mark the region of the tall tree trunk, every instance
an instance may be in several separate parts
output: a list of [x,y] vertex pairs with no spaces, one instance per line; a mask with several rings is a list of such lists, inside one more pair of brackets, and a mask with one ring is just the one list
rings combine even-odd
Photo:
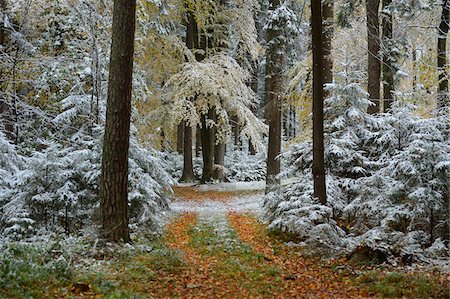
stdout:
[[194,180],[195,178],[193,170],[192,149],[192,127],[186,124],[188,123],[184,122],[183,121],[184,127],[184,141],[183,143],[184,147],[183,152],[184,158],[183,173],[181,178],[180,179],[181,182],[190,182]]
[[[2,124],[2,128],[7,138],[11,141],[15,142],[14,122],[12,108],[10,103],[5,95],[5,79],[3,74],[3,70],[4,66],[0,65],[0,115]],[[0,45],[3,50],[1,51],[6,52],[7,37],[7,33],[4,26],[3,22],[0,26]],[[7,5],[6,0],[0,0],[0,6],[1,14],[6,14],[7,9]],[[6,58],[1,57],[2,60],[6,61]],[[4,19],[2,16],[2,20]]]
[[214,109],[209,109],[207,114],[201,115],[201,121],[202,125],[201,130],[202,150],[203,164],[203,170],[201,182],[203,183],[211,181],[213,179],[214,171],[213,173],[214,159],[215,135],[215,128],[211,127],[207,127],[207,120],[210,119],[215,122],[216,114]]
[[447,53],[446,46],[447,40],[447,36],[449,31],[450,15],[450,1],[444,0],[442,4],[442,8],[441,21],[439,25],[438,32],[438,41],[437,48],[438,58],[437,56],[438,76],[439,81],[438,90],[438,107],[444,107],[449,105],[449,98],[448,91],[449,93],[448,79],[449,75],[447,72],[447,61],[446,57]]
[[326,193],[325,175],[324,152],[324,139],[323,110],[324,92],[323,87],[324,79],[323,72],[324,68],[323,64],[322,35],[322,22],[321,5],[320,1],[311,0],[311,20],[312,40],[313,62],[313,162],[312,169],[314,184],[314,197],[319,199],[320,203],[327,204]]
[[[265,113],[269,129],[268,152],[267,161],[266,184],[266,193],[274,190],[279,185],[280,181],[278,176],[280,172],[280,160],[275,158],[281,153],[281,135],[282,107],[281,98],[282,76],[284,61],[283,53],[278,52],[281,45],[278,43],[283,42],[279,38],[282,34],[280,28],[283,24],[273,24],[273,26],[267,29],[266,36],[268,47],[266,51],[266,68],[265,91]],[[274,11],[280,4],[280,0],[270,0],[270,6]],[[280,42],[274,42],[277,38]]]
[[368,51],[368,88],[369,98],[374,105],[368,107],[368,113],[375,114],[380,112],[380,91],[381,71],[380,46],[381,42],[380,39],[379,16],[380,0],[366,0],[367,27]]
[[[192,150],[192,127],[186,121],[182,121],[182,128],[178,127],[179,132],[178,133],[179,135],[183,135],[183,173],[180,181],[193,181],[195,178],[193,171]],[[192,11],[188,11],[186,21],[186,46],[190,49],[194,49],[196,46],[196,39],[198,42],[198,35],[197,25]],[[184,133],[180,134],[180,131]],[[180,136],[177,137],[180,139]]]
[[[322,44],[323,58],[323,76],[324,84],[333,82],[332,74],[332,65],[333,67],[332,58],[332,39],[334,31],[334,0],[325,0],[322,5],[322,12],[323,20],[322,18],[323,26]],[[329,97],[328,92],[325,92],[324,97]]]
[[393,20],[392,13],[384,10],[392,3],[392,0],[382,0],[383,9],[382,20],[382,28],[383,56],[383,103],[383,111],[386,112],[390,110],[391,105],[393,101],[394,85],[394,72],[393,59],[391,50],[392,46],[393,30]]
[[[259,62],[256,63],[258,64],[254,67],[252,79],[250,84],[252,89],[255,93],[256,97],[258,98],[257,102],[259,103],[260,102],[258,90],[259,80],[258,72],[259,68]],[[254,155],[256,154],[256,150],[251,140],[249,138],[249,153],[250,155]],[[254,115],[258,115],[258,108],[256,105],[251,107],[251,110]]]
[[100,190],[100,208],[103,237],[110,241],[115,242],[121,241],[130,242],[128,206],[128,158],[131,112],[132,80],[134,45],[136,0],[114,0],[111,55],[109,69],[109,80],[105,132],[103,148],[102,166]]
[[224,170],[224,161],[226,144],[223,142],[218,143],[220,144],[215,145],[214,152],[214,179],[218,180],[222,183],[225,179]]
[[201,147],[201,143],[200,128],[198,125],[196,128],[196,141],[195,152],[195,156],[198,157],[200,156]]
[[183,149],[184,145],[183,146],[184,137],[184,133],[185,127],[184,123],[185,123],[184,121],[179,124],[178,123],[177,130],[177,150],[178,154],[182,154],[183,153]]

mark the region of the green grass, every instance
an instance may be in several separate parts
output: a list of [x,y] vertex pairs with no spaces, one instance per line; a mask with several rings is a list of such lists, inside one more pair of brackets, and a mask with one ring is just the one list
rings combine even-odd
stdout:
[[[156,240],[151,243],[152,250],[148,253],[124,248],[113,252],[107,257],[107,261],[96,261],[92,259],[87,259],[75,269],[62,259],[58,259],[52,254],[55,244],[41,244],[37,245],[25,244],[11,244],[0,256],[0,298],[47,298],[77,295],[71,292],[72,286],[76,283],[89,285],[89,292],[101,295],[104,298],[145,298],[149,297],[141,291],[149,281],[156,280],[161,273],[177,273],[183,269],[185,265],[180,253],[166,247],[162,240]],[[82,259],[81,255],[75,257]]]
[[356,284],[361,286],[367,289],[371,295],[375,295],[387,298],[449,298],[450,295],[448,286],[443,283],[438,281],[433,274],[419,273],[383,272],[377,270],[372,270],[364,273],[357,278]]
[[251,246],[242,242],[238,237],[235,231],[231,229],[227,230],[224,235],[218,235],[210,224],[200,222],[188,231],[191,237],[190,246],[205,257],[211,257],[220,262],[215,265],[214,274],[217,279],[224,279],[233,283],[238,282],[239,286],[249,291],[254,296],[268,295],[276,293],[277,286],[272,282],[281,280],[281,270],[277,267],[263,263],[264,256],[251,250]]
[[54,259],[51,252],[53,248],[51,245],[40,245],[13,243],[0,255],[0,297],[40,297],[44,296],[46,289],[58,287],[63,285],[70,281],[73,277],[74,273],[72,269],[64,259]]

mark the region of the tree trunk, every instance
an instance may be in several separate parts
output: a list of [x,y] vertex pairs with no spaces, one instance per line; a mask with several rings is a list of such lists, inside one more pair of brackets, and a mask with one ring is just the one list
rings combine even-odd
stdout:
[[215,144],[214,155],[214,179],[218,180],[222,183],[225,179],[224,172],[224,167],[225,147],[226,149],[225,143],[220,143],[216,145]]
[[[267,162],[266,185],[266,193],[273,191],[279,185],[280,181],[278,176],[280,172],[280,160],[275,158],[281,153],[281,133],[282,110],[281,97],[282,75],[284,63],[284,54],[277,50],[281,47],[280,43],[284,41],[278,38],[282,35],[280,28],[283,24],[273,24],[272,28],[268,28],[266,34],[268,47],[266,51],[266,68],[265,91],[265,113],[269,129],[268,151]],[[275,10],[280,4],[280,0],[270,0],[270,7]],[[274,41],[278,39],[278,43]]]
[[201,139],[200,132],[201,130],[199,126],[197,126],[196,129],[196,143],[195,152],[195,156],[198,157],[200,156],[201,146]]
[[[14,121],[12,108],[10,103],[5,95],[5,80],[3,72],[4,65],[0,65],[0,115],[2,124],[2,128],[5,135],[10,141],[15,142]],[[0,45],[3,50],[1,52],[6,52],[7,37],[7,33],[4,27],[4,24],[0,24]],[[6,13],[7,9],[7,4],[5,0],[0,0],[0,8],[2,14]],[[0,57],[2,61],[6,61],[5,57]]]
[[183,173],[181,178],[180,179],[181,182],[190,182],[194,180],[195,178],[193,170],[192,149],[192,127],[191,127],[184,122],[183,121],[184,127],[184,143],[183,141],[184,147],[183,152],[184,160]]
[[231,119],[231,125],[233,133],[234,143],[236,151],[237,150],[241,150],[242,144],[241,140],[240,139],[240,130],[239,121],[237,116],[232,116]]
[[438,107],[444,107],[449,105],[449,98],[448,91],[449,93],[448,79],[449,75],[447,72],[447,59],[446,61],[447,49],[446,51],[447,36],[449,31],[450,15],[450,1],[444,0],[442,5],[442,9],[441,20],[438,30],[438,41],[437,48],[438,58],[437,56],[438,76],[439,81],[438,90]]
[[177,150],[178,154],[182,154],[183,152],[184,143],[183,145],[184,138],[184,133],[185,127],[184,123],[185,123],[184,121],[179,124],[178,123],[177,130]]
[[[250,85],[255,94],[258,99],[257,101],[258,103],[260,102],[258,90],[259,80],[258,72],[259,68],[259,61],[253,70],[253,74],[252,79]],[[249,138],[249,153],[250,155],[254,155],[256,154],[256,150],[251,140]],[[251,110],[254,115],[258,115],[258,108],[256,105],[251,107]]]
[[324,90],[323,89],[324,78],[323,73],[324,68],[323,63],[324,61],[322,47],[322,18],[320,1],[311,0],[311,20],[312,40],[313,62],[313,162],[312,169],[314,184],[314,197],[319,199],[320,203],[327,204],[326,193],[325,175],[324,152],[324,136],[323,113]]
[[111,55],[109,68],[109,81],[106,118],[102,163],[102,168],[100,190],[100,208],[103,237],[108,241],[117,242],[121,240],[130,243],[128,205],[128,158],[131,111],[132,81],[135,26],[136,0],[114,0]]
[[207,120],[210,119],[215,122],[216,115],[214,108],[210,108],[208,111],[208,114],[201,115],[201,120],[202,124],[201,131],[202,150],[203,164],[203,170],[201,182],[203,183],[211,181],[213,178],[214,173],[213,172],[214,161],[215,133],[215,129],[212,127],[207,127]]
[[375,114],[380,112],[380,92],[381,70],[381,60],[379,55],[380,51],[380,40],[379,17],[380,0],[366,0],[367,25],[368,53],[368,88],[369,98],[374,105],[368,107],[368,113]]
[[[334,31],[333,24],[334,26],[334,0],[325,0],[322,5],[322,12],[323,20],[322,18],[323,26],[322,46],[323,56],[323,76],[324,84],[333,82],[332,74],[332,65],[333,67],[332,58],[332,39]],[[324,96],[325,98],[329,96],[328,92],[325,92]]]
[[[383,88],[383,112],[389,112],[390,108],[393,101],[394,83],[394,72],[393,59],[391,51],[392,44],[393,30],[393,20],[392,13],[388,12],[383,12],[382,19],[382,25],[383,47]],[[392,0],[382,0],[383,8],[384,9],[389,6],[392,2]]]

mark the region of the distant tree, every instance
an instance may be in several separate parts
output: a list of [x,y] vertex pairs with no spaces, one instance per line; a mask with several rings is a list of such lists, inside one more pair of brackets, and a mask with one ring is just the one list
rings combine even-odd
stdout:
[[383,63],[382,71],[383,77],[382,76],[383,84],[383,111],[385,112],[389,111],[390,108],[393,101],[394,85],[394,74],[395,72],[393,63],[394,59],[392,51],[393,41],[393,17],[392,12],[390,6],[392,4],[392,0],[382,0],[382,35],[383,57],[382,61]]
[[441,21],[439,25],[438,32],[438,39],[437,50],[438,56],[437,60],[438,72],[439,83],[438,88],[438,106],[443,107],[447,106],[449,103],[449,94],[448,96],[449,89],[448,84],[447,61],[446,57],[448,55],[446,47],[447,41],[447,36],[449,31],[450,19],[450,1],[446,0],[443,0],[442,5]]
[[367,27],[368,55],[368,67],[367,71],[368,77],[368,91],[370,99],[374,105],[368,107],[368,112],[372,114],[379,113],[380,111],[380,89],[381,73],[380,46],[379,12],[380,0],[366,0]]
[[326,195],[325,172],[324,155],[324,111],[323,107],[324,103],[324,91],[323,87],[324,81],[323,51],[322,47],[323,35],[321,5],[320,1],[311,0],[311,20],[312,40],[313,62],[313,163],[312,170],[314,182],[314,197],[318,198],[323,205],[327,203]]
[[101,182],[100,191],[100,209],[102,229],[102,234],[105,239],[114,242],[122,241],[130,243],[128,205],[128,159],[130,130],[131,108],[133,62],[136,8],[136,0],[115,0],[113,12],[112,39],[109,73],[109,82],[105,131],[103,149]]
[[281,4],[281,0],[269,0],[270,8],[273,12],[274,18],[271,17],[270,24],[267,28],[266,35],[267,48],[266,51],[266,68],[265,91],[265,114],[267,122],[269,126],[269,132],[266,181],[266,193],[272,190],[279,182],[278,174],[280,173],[280,161],[277,157],[281,151],[281,139],[282,97],[281,93],[282,85],[282,77],[284,58],[284,53],[279,48],[283,47],[282,30],[282,18],[277,15],[278,9]]
[[333,64],[332,59],[332,52],[331,54],[332,46],[332,40],[334,28],[334,0],[327,0],[322,3],[323,31],[323,40],[322,44],[324,61],[323,64],[323,70],[324,84],[333,82],[332,73]]
[[[193,129],[190,123],[182,121],[178,127],[178,136],[177,147],[181,147],[183,154],[183,172],[180,181],[185,182],[189,182],[194,180],[195,178],[193,170],[192,147],[192,131]],[[192,50],[196,48],[198,41],[198,30],[196,22],[194,17],[193,12],[188,10],[186,18],[186,36],[185,41],[188,48]]]

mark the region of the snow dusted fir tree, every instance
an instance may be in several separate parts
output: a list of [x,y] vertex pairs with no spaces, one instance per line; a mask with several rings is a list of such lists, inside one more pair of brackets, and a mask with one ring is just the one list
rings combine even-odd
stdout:
[[[336,73],[338,83],[327,85],[332,95],[325,103],[325,159],[327,172],[328,206],[319,205],[312,197],[313,192],[310,168],[312,163],[311,142],[304,142],[293,146],[283,157],[290,166],[284,174],[296,177],[297,181],[286,186],[281,192],[268,194],[263,201],[271,227],[295,234],[310,244],[322,244],[332,252],[349,251],[359,248],[367,248],[373,252],[380,252],[386,257],[396,256],[413,258],[440,257],[448,254],[445,249],[449,239],[449,212],[448,207],[450,150],[448,141],[449,119],[441,115],[425,118],[418,116],[416,106],[399,101],[393,105],[391,113],[375,116],[366,113],[369,104],[368,95],[357,82],[358,76],[354,77],[344,64],[344,71]],[[335,220],[341,225],[337,228]]]
[[332,251],[338,251],[344,244],[340,237],[344,236],[344,231],[337,226],[335,221],[342,213],[349,199],[351,182],[356,178],[365,174],[367,165],[364,153],[361,149],[370,132],[367,128],[376,120],[366,112],[370,102],[367,94],[357,82],[356,74],[352,71],[350,60],[344,61],[342,67],[343,71],[335,73],[336,83],[327,85],[331,97],[325,101],[325,162],[327,173],[327,205],[321,205],[313,196],[313,184],[311,172],[312,162],[312,141],[306,141],[292,146],[282,157],[289,166],[281,175],[293,176],[297,179],[280,191],[268,194],[263,201],[271,227],[277,229],[298,235],[302,239],[320,243]]
[[[108,30],[99,30],[109,23],[109,7],[99,7],[93,3],[84,1],[69,4],[64,1],[47,6],[48,13],[42,16],[50,19],[48,28],[42,28],[44,40],[39,43],[36,55],[44,55],[49,50],[54,58],[47,65],[41,64],[39,74],[45,74],[34,79],[36,91],[34,101],[39,102],[43,109],[29,105],[21,112],[23,116],[21,135],[23,139],[19,152],[1,136],[2,154],[0,158],[3,173],[0,185],[0,233],[15,238],[23,238],[38,230],[72,233],[78,233],[80,229],[96,222],[98,203],[98,183],[100,171],[101,150],[105,108],[105,96],[107,55],[109,46]],[[130,213],[131,222],[134,226],[143,224],[158,227],[159,216],[168,206],[163,192],[171,184],[171,178],[164,170],[152,147],[143,147],[137,140],[136,128],[132,126],[129,161]],[[142,71],[138,64],[134,90],[136,97],[143,100],[148,92],[145,80],[142,80]],[[67,73],[74,75],[67,80]],[[40,13],[32,8],[31,13]]]
[[[92,98],[88,96],[70,96],[61,102],[63,112],[54,118],[53,123],[61,129],[49,140],[42,140],[45,150],[35,151],[26,161],[26,166],[23,171],[17,172],[12,183],[1,193],[2,209],[6,218],[2,221],[5,233],[18,237],[24,237],[21,233],[26,230],[18,224],[24,223],[24,214],[32,220],[34,229],[42,229],[72,233],[96,221],[100,170],[101,150],[105,108],[104,101],[100,100],[100,123],[96,123],[90,109]],[[132,136],[130,140],[129,173],[130,194],[129,195],[131,224],[144,224],[158,227],[159,215],[168,207],[163,192],[165,188],[169,188],[171,179],[163,168],[152,149],[143,148],[136,139],[136,129],[132,126]]]

